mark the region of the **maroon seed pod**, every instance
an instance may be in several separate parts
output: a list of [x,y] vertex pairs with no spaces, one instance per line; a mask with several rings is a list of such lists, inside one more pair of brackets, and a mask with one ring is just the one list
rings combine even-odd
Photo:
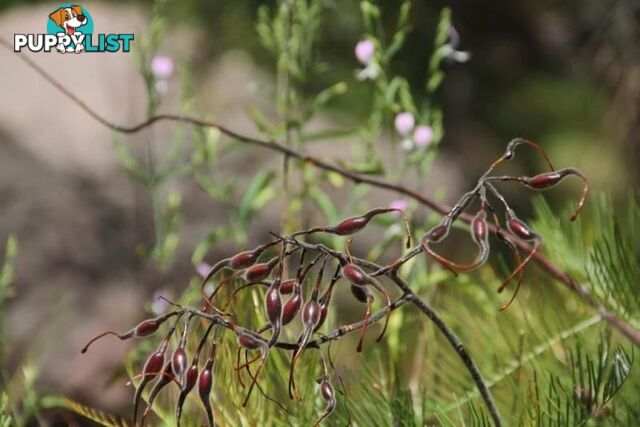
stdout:
[[143,370],[143,374],[145,378],[154,377],[158,375],[162,369],[165,359],[165,351],[157,351],[150,355],[145,364]]
[[163,388],[174,380],[173,370],[171,361],[165,365],[165,366],[160,376],[151,391],[149,397],[148,401],[147,406],[143,414],[141,421],[141,425],[144,425],[144,421],[156,398],[159,393]]
[[320,319],[320,306],[316,300],[310,300],[304,305],[302,315],[302,320],[305,327],[310,328],[314,328],[318,323]]
[[335,395],[334,390],[330,383],[328,381],[324,380],[321,384],[321,393],[324,399],[329,402],[335,398]]
[[143,368],[142,379],[134,394],[134,402],[133,423],[134,427],[136,424],[138,409],[142,394],[147,384],[154,378],[161,374],[165,360],[165,355],[170,340],[175,330],[177,323],[184,312],[180,312],[178,318],[173,324],[156,351],[148,357]]
[[525,185],[537,190],[545,190],[553,187],[559,183],[563,179],[567,176],[572,175],[579,177],[584,183],[581,197],[577,207],[570,217],[571,221],[575,220],[575,219],[581,210],[586,200],[588,192],[589,186],[587,178],[578,170],[574,168],[567,168],[549,173],[540,174],[524,180]]
[[299,311],[302,305],[303,300],[301,294],[296,294],[290,298],[285,304],[283,308],[282,321],[282,325],[286,325],[290,323],[295,318]]
[[210,398],[210,394],[212,389],[213,383],[213,373],[212,375],[213,360],[210,359],[200,374],[198,380],[198,390],[199,396],[207,414],[207,418],[209,427],[213,427],[215,425],[214,421],[213,412],[211,407]]
[[328,227],[326,231],[333,234],[344,236],[353,234],[365,228],[372,219],[378,215],[391,212],[398,212],[402,210],[395,208],[376,208],[362,215],[345,219],[338,224],[332,227]]
[[280,322],[282,314],[283,307],[282,306],[282,299],[280,295],[277,283],[270,287],[265,296],[265,306],[269,322],[273,325]]
[[92,344],[96,341],[107,335],[112,335],[121,340],[126,340],[130,338],[143,338],[153,334],[158,330],[163,323],[171,317],[177,315],[179,312],[171,312],[154,318],[145,320],[141,322],[136,326],[124,334],[119,334],[113,331],[107,331],[93,338],[82,348],[81,353],[85,353]]
[[488,238],[488,229],[486,219],[486,213],[483,211],[481,211],[473,218],[471,227],[472,229],[472,235],[473,239],[477,244],[482,245],[485,243]]
[[357,286],[352,284],[350,287],[351,292],[356,299],[362,303],[367,303],[371,297],[371,296],[367,290],[363,287]]
[[335,226],[330,228],[332,233],[344,236],[352,234],[361,230],[369,223],[370,219],[364,216],[359,216],[346,219],[341,222]]
[[264,244],[252,250],[244,251],[237,254],[230,258],[229,263],[228,262],[229,267],[235,270],[239,270],[247,268],[253,265],[258,259],[263,252],[268,248],[278,243],[278,241],[274,241],[269,243]]
[[238,341],[241,346],[245,348],[250,350],[257,349],[261,346],[260,345],[257,340],[249,336],[245,335],[242,335],[238,336]]
[[271,273],[273,269],[277,264],[279,259],[278,257],[275,257],[268,262],[256,264],[248,268],[245,272],[244,277],[247,282],[256,282],[261,281],[268,277]]
[[358,266],[352,263],[347,263],[342,268],[342,275],[354,285],[362,287],[371,284],[372,279]]
[[305,328],[302,334],[298,340],[297,348],[294,351],[290,368],[288,389],[290,398],[294,397],[295,384],[294,375],[295,366],[298,359],[304,350],[320,319],[320,305],[314,300],[310,300],[304,305],[302,315]]
[[195,354],[194,355],[190,367],[186,371],[184,375],[184,380],[182,383],[182,387],[176,405],[176,418],[177,426],[179,427],[180,423],[183,406],[187,396],[194,387],[197,381],[199,375],[198,365],[201,352],[206,342],[207,338],[215,323],[211,321],[204,335],[201,339]]
[[187,354],[185,349],[189,324],[191,317],[189,317],[185,322],[179,344],[174,351],[171,358],[172,371],[176,378],[181,382],[183,381],[183,376],[187,368],[188,362]]
[[197,381],[198,377],[199,369],[198,371],[197,361],[195,361],[189,369],[185,372],[185,376],[184,381],[182,384],[182,388],[179,395],[176,407],[176,417],[177,425],[180,426],[180,422],[182,410],[185,401],[188,394],[194,387]]
[[315,332],[323,325],[326,320],[328,313],[328,303],[329,302],[320,304],[320,314],[318,322],[315,328],[314,327],[314,332]]
[[197,364],[190,366],[190,368],[186,371],[185,372],[185,379],[183,385],[183,389],[185,389],[189,391],[195,386],[196,381],[198,377],[198,372],[199,372]]
[[526,224],[514,216],[511,216],[507,222],[507,226],[510,231],[517,236],[522,239],[527,240],[532,240],[537,237],[536,233],[531,230]]
[[244,408],[247,404],[253,389],[257,382],[257,379],[268,355],[269,347],[265,341],[259,338],[251,336],[246,330],[235,325],[231,324],[231,328],[235,333],[240,346],[248,350],[253,350],[260,349],[261,352],[259,364],[254,376],[252,375],[252,381],[246,396],[242,404]]
[[172,367],[174,375],[181,381],[184,374],[187,368],[187,355],[185,349],[181,347],[179,347],[174,350],[172,357]]
[[294,279],[288,279],[282,282],[280,286],[280,293],[283,295],[288,295],[292,293],[296,287],[298,283],[298,279],[292,278]]
[[321,315],[321,308],[318,299],[319,286],[322,280],[324,269],[328,258],[325,257],[309,300],[304,305],[302,309],[302,321],[304,326],[304,330],[299,339],[297,347],[294,352],[290,368],[288,389],[290,398],[293,398],[295,389],[294,372],[295,366],[297,361],[313,333],[318,327]]
[[133,425],[136,425],[137,415],[139,404],[145,387],[150,381],[161,373],[165,359],[165,354],[166,348],[161,348],[161,349],[151,354],[145,363],[142,374],[142,379],[134,394],[134,402]]
[[335,410],[337,404],[337,400],[335,394],[334,388],[330,382],[327,368],[326,363],[322,358],[321,363],[323,367],[324,373],[323,377],[319,380],[320,388],[321,395],[327,403],[325,410],[318,420],[313,424],[313,427],[316,427],[327,417]]
[[229,265],[232,269],[236,270],[246,268],[254,264],[257,260],[259,256],[255,251],[245,251],[239,253],[232,257],[230,261],[229,260]]
[[272,335],[268,344],[270,348],[277,340],[280,334],[282,326],[283,305],[281,296],[279,290],[279,279],[276,279],[267,292],[265,298],[265,306],[268,319],[272,329]]
[[534,189],[541,190],[547,189],[551,188],[559,183],[565,175],[561,174],[561,173],[557,171],[555,172],[545,173],[534,176],[525,180],[525,184]]
[[441,241],[448,235],[449,229],[446,225],[438,225],[430,230],[423,236],[422,240],[431,242],[436,243]]

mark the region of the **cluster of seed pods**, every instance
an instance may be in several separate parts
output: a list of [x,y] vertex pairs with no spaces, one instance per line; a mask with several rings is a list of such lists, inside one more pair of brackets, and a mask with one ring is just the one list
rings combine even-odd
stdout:
[[[496,229],[496,237],[509,246],[516,258],[518,264],[499,287],[497,292],[502,292],[514,278],[519,277],[513,296],[500,309],[505,310],[513,301],[524,279],[523,270],[535,255],[542,245],[542,237],[518,217],[505,198],[496,188],[495,183],[506,182],[515,182],[533,190],[542,191],[552,188],[569,176],[575,176],[583,180],[583,190],[578,205],[570,217],[571,221],[576,219],[586,200],[589,186],[586,177],[578,170],[574,168],[555,170],[551,162],[540,146],[530,141],[518,138],[511,141],[503,155],[496,159],[478,181],[474,189],[463,195],[439,224],[423,235],[421,239],[421,249],[457,276],[457,271],[472,270],[485,263],[490,252],[488,236],[487,212],[492,216]],[[480,250],[476,259],[468,264],[459,264],[435,252],[431,245],[442,242],[448,235],[451,227],[458,218],[475,200],[479,200],[479,208],[470,225],[471,237]],[[527,145],[536,149],[542,154],[551,171],[531,177],[523,176],[497,176],[491,174],[502,163],[515,157],[516,148],[521,145]],[[492,204],[491,198],[498,201],[504,211],[506,231],[502,225]],[[518,240],[530,243],[529,252],[523,260],[514,241]]]
[[[487,261],[490,249],[488,216],[494,220],[496,237],[509,246],[516,256],[517,265],[499,288],[499,293],[517,276],[518,284],[512,298],[501,307],[506,308],[513,300],[523,280],[524,268],[541,246],[543,239],[519,218],[495,185],[502,182],[515,182],[535,190],[545,190],[554,186],[568,176],[578,176],[585,182],[582,197],[571,219],[575,219],[585,201],[588,190],[586,178],[577,170],[571,168],[556,170],[539,146],[526,140],[518,139],[511,142],[502,156],[498,158],[480,178],[475,188],[462,196],[440,223],[425,233],[416,247],[408,250],[405,256],[384,267],[353,257],[350,249],[353,236],[367,227],[376,216],[399,211],[391,208],[376,208],[358,216],[348,218],[333,226],[317,227],[283,236],[275,235],[275,239],[253,249],[240,252],[215,264],[201,282],[202,308],[174,305],[175,309],[163,315],[143,321],[129,331],[122,334],[110,331],[98,335],[83,348],[83,353],[98,339],[110,334],[122,340],[132,338],[148,338],[168,323],[168,330],[157,349],[148,356],[140,375],[141,379],[135,390],[133,424],[143,423],[161,390],[173,383],[180,389],[175,410],[178,426],[187,397],[196,386],[209,426],[215,425],[214,408],[212,404],[217,350],[226,331],[234,336],[237,348],[236,372],[240,384],[245,387],[241,373],[246,371],[251,381],[242,405],[246,406],[254,389],[286,411],[282,403],[266,395],[259,383],[259,376],[271,350],[291,351],[291,359],[288,380],[288,391],[290,399],[301,399],[296,389],[295,368],[306,350],[320,351],[322,377],[318,382],[318,392],[327,404],[315,425],[327,418],[336,408],[337,400],[332,381],[332,375],[323,355],[323,345],[349,332],[361,331],[356,351],[362,351],[367,327],[382,318],[386,319],[377,340],[383,339],[392,310],[396,307],[380,279],[393,277],[404,263],[423,251],[453,273],[477,268]],[[452,261],[435,251],[434,247],[448,236],[451,226],[477,199],[480,206],[470,222],[470,235],[479,252],[473,261],[465,264]],[[351,325],[338,325],[324,334],[320,332],[327,319],[334,289],[338,283],[344,283],[357,301],[366,304],[362,321]],[[514,157],[516,148],[524,143],[540,151],[549,165],[551,171],[533,177],[497,176],[491,174],[501,163]],[[253,318],[265,318],[265,323],[255,330],[234,323],[234,312],[238,312],[237,295],[247,290],[257,293],[264,301],[264,312],[256,314]],[[346,237],[344,252],[304,241],[317,234],[328,234]],[[142,417],[138,419],[138,410],[146,387],[153,382]],[[522,260],[515,240],[531,243],[529,253]],[[376,293],[383,297],[384,307],[374,316],[372,310]],[[504,228],[492,203],[497,200],[505,213]],[[198,343],[194,353],[189,359],[187,343],[193,335]],[[169,351],[170,343],[177,330],[175,349]],[[195,322],[205,322],[206,330],[194,327]],[[408,221],[402,216],[407,227],[408,245],[411,239]],[[334,272],[330,279],[324,280],[327,268]],[[206,292],[206,284],[214,282],[212,292]],[[227,294],[227,300],[222,302],[221,294]]]

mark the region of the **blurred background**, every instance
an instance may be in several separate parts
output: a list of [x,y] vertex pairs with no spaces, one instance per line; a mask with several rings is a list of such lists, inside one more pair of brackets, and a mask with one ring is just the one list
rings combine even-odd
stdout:
[[[103,329],[125,330],[145,316],[158,292],[177,298],[196,273],[192,252],[213,227],[229,222],[237,211],[245,187],[259,169],[280,167],[282,160],[270,152],[240,147],[231,151],[216,173],[237,180],[238,189],[219,201],[208,196],[191,177],[177,173],[155,194],[134,178],[125,164],[129,155],[148,170],[157,169],[180,136],[175,125],[162,123],[133,136],[121,137],[96,122],[5,48],[0,53],[0,242],[14,234],[19,244],[13,293],[3,306],[3,369],[12,375],[33,375],[38,393],[69,396],[114,413],[124,414],[130,406],[131,390],[112,380],[132,344],[109,342],[87,356],[78,352],[87,339]],[[416,99],[422,96],[440,10],[449,5],[453,24],[460,35],[459,49],[472,53],[469,62],[444,64],[445,79],[436,97],[443,113],[444,133],[436,160],[426,176],[407,178],[407,185],[449,203],[470,186],[513,137],[522,136],[540,143],[559,167],[574,166],[584,171],[594,188],[609,191],[613,204],[624,207],[629,189],[637,190],[640,177],[640,2],[636,0],[550,0],[414,2],[406,42],[389,67],[407,80]],[[259,135],[251,111],[258,107],[269,120],[277,116],[269,88],[277,85],[274,60],[260,43],[255,27],[258,6],[274,2],[190,0],[165,4],[165,33],[155,53],[171,60],[155,107],[158,112],[184,112],[214,120],[247,135]],[[91,11],[97,33],[136,33],[132,53],[66,55],[25,53],[98,113],[118,124],[135,124],[147,117],[149,101],[138,48],[148,41],[143,35],[153,30],[153,4],[148,1],[94,1],[81,4]],[[359,65],[353,52],[364,31],[358,2],[326,1],[316,49],[323,69],[299,92],[312,94],[339,81],[348,82],[350,93],[331,102],[313,120],[311,128],[350,128],[366,119],[369,109],[369,88],[354,77]],[[0,37],[10,41],[14,33],[44,32],[48,14],[59,5],[51,2],[4,0],[0,3]],[[267,209],[257,210],[247,225],[244,245],[265,240],[267,230],[278,230],[282,213],[277,200]],[[550,206],[574,206],[580,186],[571,183],[545,195]],[[310,153],[341,161],[350,156],[339,143],[313,143],[304,148]],[[198,257],[210,263],[244,246],[240,242],[211,245]],[[545,167],[536,155],[522,155],[509,170],[533,175]],[[151,257],[149,251],[158,240],[159,221],[172,221],[171,210],[179,211],[175,224],[166,224],[173,239]],[[504,188],[519,211],[531,212],[530,194],[516,188]],[[380,2],[384,25],[393,28],[400,1]],[[373,191],[369,196],[370,205],[390,203],[394,195]],[[375,141],[384,151],[393,141],[388,134]],[[47,418],[64,426],[68,415],[53,413]],[[328,192],[339,201],[351,189]]]

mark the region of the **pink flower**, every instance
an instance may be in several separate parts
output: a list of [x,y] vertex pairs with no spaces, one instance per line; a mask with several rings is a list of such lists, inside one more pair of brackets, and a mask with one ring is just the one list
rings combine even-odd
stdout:
[[160,289],[154,292],[151,310],[155,315],[159,315],[165,312],[169,304],[168,302],[160,297],[163,297],[169,299],[169,296],[164,290]]
[[355,49],[355,53],[356,57],[362,64],[367,65],[372,61],[375,51],[375,43],[371,40],[360,40],[356,45]]
[[402,135],[402,136],[406,136],[410,133],[414,126],[415,122],[414,118],[412,114],[408,112],[402,112],[397,114],[395,118],[395,127],[398,133]]
[[199,275],[203,278],[207,276],[212,268],[209,264],[205,262],[201,262],[196,266],[196,270]]
[[397,209],[403,212],[407,209],[408,205],[408,203],[406,199],[397,199],[390,202],[389,207],[393,209]]
[[413,139],[416,146],[420,148],[423,148],[427,146],[432,142],[433,138],[433,131],[431,127],[426,125],[420,125],[415,128]]
[[173,71],[174,67],[173,61],[170,57],[166,56],[155,56],[151,62],[151,70],[153,74],[157,79],[164,80],[168,79],[171,75]]

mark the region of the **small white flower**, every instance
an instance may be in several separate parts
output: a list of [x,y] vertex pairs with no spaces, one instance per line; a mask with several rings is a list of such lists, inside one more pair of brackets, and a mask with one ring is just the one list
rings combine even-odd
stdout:
[[375,80],[379,73],[379,69],[378,65],[374,62],[372,62],[363,69],[359,70],[356,75],[357,80],[363,81],[364,80]]
[[396,115],[394,123],[397,132],[401,135],[405,137],[411,132],[415,124],[415,120],[412,114],[408,112],[401,112]]
[[431,127],[426,125],[418,125],[415,129],[413,136],[413,140],[415,144],[418,148],[423,148],[428,146],[433,140],[433,131]]
[[467,51],[461,51],[456,49],[460,43],[460,36],[455,27],[451,26],[447,30],[449,41],[447,44],[442,47],[444,56],[448,59],[454,62],[463,63],[468,61],[471,57],[471,53]]
[[156,91],[160,94],[165,94],[168,90],[169,85],[168,84],[166,80],[157,80],[155,83],[155,87]]

